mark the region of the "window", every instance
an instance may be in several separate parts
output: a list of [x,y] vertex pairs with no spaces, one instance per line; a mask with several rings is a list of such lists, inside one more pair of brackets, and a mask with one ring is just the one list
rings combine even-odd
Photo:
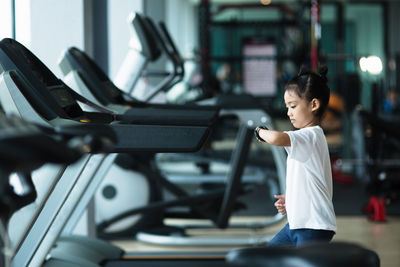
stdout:
[[13,36],[13,13],[14,11],[12,7],[13,5],[13,0],[4,0],[0,1],[0,39],[6,38],[7,37],[12,38]]

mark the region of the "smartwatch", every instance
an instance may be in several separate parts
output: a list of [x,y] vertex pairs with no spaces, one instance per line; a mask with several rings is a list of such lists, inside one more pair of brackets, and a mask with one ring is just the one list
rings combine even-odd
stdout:
[[268,128],[264,126],[258,126],[254,129],[254,133],[257,140],[261,142],[265,142],[265,140],[260,137],[259,134],[259,130],[261,129],[268,130]]

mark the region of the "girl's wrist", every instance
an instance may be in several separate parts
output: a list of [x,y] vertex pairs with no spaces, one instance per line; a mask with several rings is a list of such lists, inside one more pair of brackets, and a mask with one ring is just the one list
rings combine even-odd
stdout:
[[268,128],[264,126],[257,126],[254,131],[254,133],[258,141],[265,142],[266,142],[259,134],[260,129],[268,130]]

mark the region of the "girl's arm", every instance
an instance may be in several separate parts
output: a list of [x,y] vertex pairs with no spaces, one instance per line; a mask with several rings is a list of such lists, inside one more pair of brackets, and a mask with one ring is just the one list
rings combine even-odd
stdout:
[[289,146],[291,145],[289,135],[286,133],[278,131],[259,128],[258,133],[260,137],[268,143],[272,145],[279,146]]

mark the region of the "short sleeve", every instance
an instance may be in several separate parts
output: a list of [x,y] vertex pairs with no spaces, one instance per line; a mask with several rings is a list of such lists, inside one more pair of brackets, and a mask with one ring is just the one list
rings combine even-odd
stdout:
[[289,136],[291,144],[290,148],[285,150],[288,152],[288,157],[301,162],[305,162],[309,159],[316,141],[316,136],[315,132],[309,129],[305,128],[300,130],[292,131],[288,131],[287,133]]

